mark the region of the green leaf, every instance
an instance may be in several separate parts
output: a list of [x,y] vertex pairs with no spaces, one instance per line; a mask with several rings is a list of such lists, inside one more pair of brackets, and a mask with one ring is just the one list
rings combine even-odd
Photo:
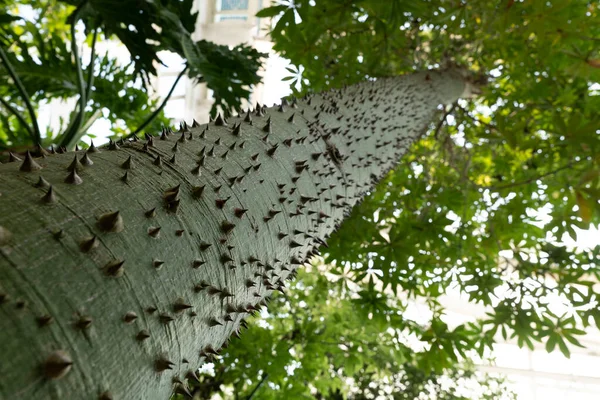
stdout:
[[579,215],[582,219],[585,224],[589,224],[591,222],[593,210],[593,203],[587,198],[584,195],[580,190],[575,192],[577,204],[579,209]]
[[7,13],[0,12],[0,25],[4,25],[9,24],[15,21],[20,20],[21,20],[21,17],[11,15]]
[[260,18],[267,18],[276,16],[283,12],[285,12],[288,8],[288,6],[282,5],[277,5],[271,7],[265,8],[261,10],[256,13],[256,16]]
[[242,99],[248,99],[250,94],[250,88],[261,81],[257,73],[260,66],[260,59],[266,55],[247,45],[239,45],[231,49],[225,46],[202,40],[194,42],[187,36],[181,36],[181,44],[189,69],[188,76],[199,81],[204,81],[214,92],[215,101],[212,112],[216,112],[216,106],[220,106],[225,110],[231,110],[239,106]]
[[[115,35],[126,47],[130,54],[135,66],[135,74],[140,76],[146,81],[149,75],[157,75],[155,64],[162,64],[157,52],[165,50],[177,53],[182,56],[181,39],[184,35],[190,37],[195,28],[197,12],[192,13],[193,0],[163,0],[159,2],[151,0],[129,1],[95,0],[66,0],[64,2],[80,7],[80,16],[89,32],[95,28],[101,28],[106,35]],[[72,23],[73,14],[68,20]]]
[[563,339],[559,337],[557,340],[559,348],[561,352],[566,358],[570,358],[570,351],[567,346]]
[[555,334],[551,334],[550,336],[549,334],[545,347],[546,351],[549,353],[553,351],[559,339],[559,336]]

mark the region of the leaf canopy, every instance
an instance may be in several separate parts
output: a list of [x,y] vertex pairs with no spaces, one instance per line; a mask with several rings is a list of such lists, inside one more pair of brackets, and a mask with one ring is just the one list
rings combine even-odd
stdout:
[[[173,52],[186,59],[185,71],[190,79],[197,83],[205,82],[214,93],[213,116],[219,108],[225,111],[232,111],[239,108],[243,99],[248,99],[253,86],[260,82],[258,71],[263,54],[248,45],[238,45],[234,49],[203,40],[195,41],[191,37],[195,29],[197,13],[192,13],[193,0],[151,0],[129,1],[103,0],[0,0],[7,12],[0,15],[0,47],[6,55],[6,61],[17,73],[15,78],[10,75],[4,61],[0,63],[0,92],[3,97],[0,119],[0,147],[21,150],[32,144],[31,118],[22,118],[30,105],[35,113],[39,104],[58,99],[64,100],[78,98],[80,103],[70,116],[70,124],[63,123],[64,133],[46,131],[43,144],[74,145],[100,115],[108,118],[115,135],[127,134],[140,128],[155,130],[168,124],[157,101],[151,101],[147,93],[149,77],[157,74],[157,66],[161,64],[160,52]],[[121,64],[110,54],[94,54],[95,42],[120,41],[130,53],[131,64]],[[92,49],[93,58],[80,59],[82,51],[72,52],[84,44]],[[83,21],[85,42],[74,36]],[[159,117],[148,125],[147,118]],[[27,92],[14,83],[16,78]]]
[[[514,340],[519,346],[533,349],[537,341],[543,343],[547,351],[560,351],[568,358],[587,331],[600,328],[600,314],[597,308],[600,255],[596,229],[600,223],[600,67],[600,11],[598,3],[583,0],[474,2],[434,0],[420,2],[364,0],[283,0],[257,14],[273,20],[270,34],[276,51],[291,60],[288,78],[296,96],[380,77],[401,74],[416,70],[458,64],[489,80],[481,96],[473,102],[460,101],[442,110],[428,132],[350,216],[322,250],[327,267],[320,267],[321,277],[304,273],[289,294],[290,303],[270,305],[271,313],[227,349],[222,358],[216,360],[214,381],[229,382],[238,396],[258,387],[263,398],[280,395],[315,398],[368,398],[362,379],[372,382],[396,369],[409,378],[400,389],[391,389],[395,399],[426,396],[427,388],[420,379],[431,379],[444,373],[469,375],[460,363],[485,354],[497,341]],[[448,319],[444,296],[460,296],[482,307],[483,316],[457,324]],[[431,315],[423,324],[412,320],[406,309],[411,302],[425,303]],[[424,345],[420,350],[410,350],[387,332],[406,333]],[[280,341],[304,340],[299,350],[281,354]],[[466,397],[471,398],[510,398],[510,391],[502,390]],[[353,376],[360,395],[343,384],[339,376]],[[283,365],[297,365],[293,377],[280,373]],[[435,393],[432,398],[466,398],[449,393]],[[312,384],[313,391],[295,386],[296,380]],[[261,364],[265,358],[279,369]]]
[[[436,305],[445,293],[458,292],[487,308],[488,316],[464,328],[480,338],[475,342],[453,342],[441,348],[476,349],[481,353],[495,341],[494,334],[499,331],[531,349],[535,341],[546,341],[548,350],[559,348],[566,355],[587,327],[599,318],[596,306],[600,253],[598,246],[565,245],[569,238],[585,239],[600,222],[600,87],[600,67],[600,11],[598,3],[583,0],[543,1],[460,2],[439,0],[421,2],[385,1],[298,0],[281,3],[261,12],[261,16],[274,16],[271,34],[275,49],[291,60],[290,77],[296,96],[364,80],[453,64],[461,65],[490,79],[481,96],[473,102],[460,101],[442,111],[423,139],[415,144],[396,169],[389,174],[331,238],[325,256],[339,274],[348,273],[356,283],[376,277],[379,293],[364,293],[358,301],[374,308],[383,293],[403,293],[411,298],[424,298]],[[557,313],[556,296],[568,304]],[[450,351],[436,363],[455,359]]]

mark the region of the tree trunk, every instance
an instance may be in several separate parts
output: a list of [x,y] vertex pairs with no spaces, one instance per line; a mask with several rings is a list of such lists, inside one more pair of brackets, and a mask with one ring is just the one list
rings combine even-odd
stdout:
[[466,85],[457,73],[429,71],[350,86],[342,90],[313,95],[294,104],[256,110],[251,114],[187,128],[144,141],[129,141],[97,149],[57,154],[0,165],[0,399],[167,399],[173,389],[183,390],[191,372],[222,347],[239,329],[245,316],[261,307],[273,290],[279,290],[338,226],[353,206],[397,163],[405,151],[426,129],[438,105],[451,103],[461,96]]

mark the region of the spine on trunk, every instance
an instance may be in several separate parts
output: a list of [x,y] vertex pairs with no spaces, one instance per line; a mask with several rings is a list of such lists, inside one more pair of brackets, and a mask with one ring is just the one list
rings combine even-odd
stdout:
[[457,74],[431,71],[359,84],[271,107],[261,107],[227,120],[221,116],[207,125],[182,125],[177,133],[167,129],[157,136],[111,143],[103,147],[38,157],[11,155],[11,161],[0,168],[0,398],[73,399],[166,399],[174,389],[185,394],[187,381],[195,378],[195,370],[219,351],[245,324],[244,318],[264,306],[273,290],[283,290],[287,279],[292,279],[297,268],[314,254],[357,202],[397,163],[410,144],[424,132],[437,106],[458,99],[465,85]]

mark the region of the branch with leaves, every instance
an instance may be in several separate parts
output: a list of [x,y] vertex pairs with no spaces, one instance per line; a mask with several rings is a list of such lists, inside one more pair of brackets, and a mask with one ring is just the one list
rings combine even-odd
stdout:
[[[50,131],[43,140],[45,145],[55,144],[70,148],[77,144],[98,117],[98,110],[104,110],[104,115],[111,123],[113,132],[116,136],[143,129],[158,129],[163,124],[168,124],[163,112],[164,105],[170,97],[172,89],[156,110],[147,93],[149,76],[158,74],[154,65],[163,63],[157,55],[162,51],[173,52],[187,59],[185,73],[193,83],[205,82],[215,95],[214,114],[219,107],[225,111],[237,109],[243,99],[248,99],[253,86],[260,82],[258,71],[263,54],[247,45],[238,45],[234,49],[206,41],[193,41],[190,34],[194,31],[197,13],[191,13],[193,1],[168,0],[158,3],[148,0],[137,2],[112,2],[109,6],[101,1],[75,0],[54,1],[49,4],[41,0],[32,0],[31,6],[39,13],[39,18],[31,20],[8,15],[0,22],[5,36],[1,42],[12,43],[11,54],[1,53],[4,70],[15,83],[15,88],[0,83],[0,93],[8,92],[15,98],[20,98],[30,114],[31,124],[25,124],[18,106],[4,102],[1,111],[5,112],[6,118],[0,118],[0,140],[6,141],[3,147],[24,147],[40,143],[42,139],[35,114],[36,101],[77,97],[77,105],[65,130],[60,136]],[[118,65],[110,54],[98,55],[96,47],[101,38],[117,37],[131,53],[132,63],[126,66]],[[84,45],[76,42],[77,28],[83,26],[91,37],[90,60],[84,69],[81,58]],[[18,9],[19,0],[8,0],[15,6],[11,9]],[[127,71],[127,79],[122,78],[121,71]],[[27,94],[35,92],[35,101]],[[124,100],[115,94],[124,92]]]
[[[27,125],[21,116],[19,119],[27,129],[31,136],[33,144],[41,144],[41,136],[36,114],[32,104],[31,99],[27,91],[23,85],[16,72],[9,60],[2,46],[0,44],[0,58],[18,90],[20,93],[22,100],[25,104],[31,120],[32,129]],[[7,107],[11,113],[16,113],[14,107]]]
[[187,65],[178,75],[175,81],[169,91],[165,97],[162,101],[159,107],[151,114],[148,117],[134,132],[127,136],[129,138],[137,135],[157,117],[162,111],[166,105],[173,93],[176,87],[180,80],[188,70]]

